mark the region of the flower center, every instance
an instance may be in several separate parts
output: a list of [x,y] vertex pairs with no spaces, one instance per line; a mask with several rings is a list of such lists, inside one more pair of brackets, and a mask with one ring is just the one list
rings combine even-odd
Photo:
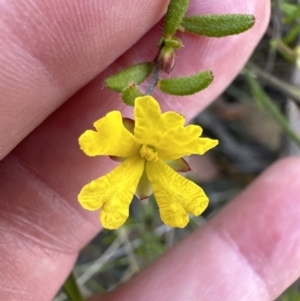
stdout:
[[151,147],[146,145],[143,145],[141,149],[140,148],[140,153],[141,157],[147,160],[147,161],[156,162],[159,160],[157,152]]

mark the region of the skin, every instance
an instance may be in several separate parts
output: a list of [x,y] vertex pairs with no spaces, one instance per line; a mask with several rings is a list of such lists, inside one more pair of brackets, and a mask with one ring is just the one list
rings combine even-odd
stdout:
[[[100,231],[98,212],[84,211],[77,202],[77,195],[83,185],[111,170],[116,164],[106,158],[88,158],[79,149],[77,139],[84,130],[91,128],[93,122],[111,110],[119,110],[131,117],[131,110],[122,105],[118,95],[102,88],[103,79],[124,66],[154,58],[155,46],[160,36],[161,25],[155,25],[165,11],[168,1],[156,0],[89,1],[75,0],[5,0],[0,3],[1,18],[0,23],[0,83],[1,87],[0,106],[0,176],[0,295],[3,300],[51,300],[69,273],[80,249]],[[276,163],[217,215],[133,279],[110,294],[103,296],[95,296],[92,300],[210,300],[273,300],[300,275],[300,208],[299,204],[300,184],[300,159],[290,158]],[[170,109],[178,111],[190,118],[214,100],[233,79],[245,63],[261,37],[268,23],[270,8],[270,1],[216,0],[193,0],[188,14],[209,13],[253,13],[257,20],[253,29],[241,35],[222,39],[210,39],[188,35],[182,37],[185,47],[178,52],[178,60],[172,76],[190,74],[207,69],[213,70],[215,77],[213,84],[203,92],[184,99],[153,94],[160,101],[164,110]]]

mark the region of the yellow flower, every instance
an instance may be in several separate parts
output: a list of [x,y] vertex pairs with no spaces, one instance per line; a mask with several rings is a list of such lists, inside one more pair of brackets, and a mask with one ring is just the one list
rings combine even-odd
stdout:
[[125,158],[123,162],[116,168],[106,175],[99,178],[84,186],[78,197],[80,204],[87,210],[97,210],[101,208],[100,219],[104,228],[115,229],[121,226],[129,216],[129,206],[135,193],[141,198],[148,197],[153,191],[159,208],[161,218],[167,225],[175,227],[185,227],[189,220],[188,213],[199,215],[204,211],[208,204],[208,199],[204,192],[199,186],[183,177],[171,167],[182,167],[185,162],[181,157],[193,154],[202,154],[219,143],[218,141],[207,138],[200,138],[202,130],[199,126],[193,125],[184,126],[185,118],[176,112],[167,112],[162,114],[158,102],[150,96],[136,98],[134,112],[135,122],[131,129],[127,119],[123,119],[120,111],[113,111],[94,123],[96,131],[88,130],[79,138],[80,147],[88,156],[106,155]]

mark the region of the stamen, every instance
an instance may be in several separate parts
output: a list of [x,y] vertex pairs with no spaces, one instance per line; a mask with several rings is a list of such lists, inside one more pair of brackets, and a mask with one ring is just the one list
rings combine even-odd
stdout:
[[147,160],[147,161],[156,162],[159,160],[157,152],[152,148],[146,145],[143,145],[141,149],[140,148],[140,153],[141,157]]

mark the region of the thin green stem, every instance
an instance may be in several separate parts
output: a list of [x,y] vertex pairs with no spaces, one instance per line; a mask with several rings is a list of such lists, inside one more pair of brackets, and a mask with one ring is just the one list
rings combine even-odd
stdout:
[[299,105],[300,105],[300,89],[277,78],[261,69],[257,66],[252,63],[249,62],[247,65],[251,71],[252,72],[258,77],[262,79],[276,89],[280,90],[282,92],[286,95],[290,97]]
[[300,147],[300,137],[293,131],[284,115],[282,114],[278,108],[265,92],[263,90],[256,79],[254,77],[249,70],[245,69],[245,71],[246,79],[249,85],[253,95],[268,111],[273,117],[281,127],[286,134]]
[[82,295],[78,286],[76,282],[76,280],[73,273],[71,273],[68,277],[63,286],[63,291],[67,294],[68,298],[72,301],[85,301],[85,299]]

